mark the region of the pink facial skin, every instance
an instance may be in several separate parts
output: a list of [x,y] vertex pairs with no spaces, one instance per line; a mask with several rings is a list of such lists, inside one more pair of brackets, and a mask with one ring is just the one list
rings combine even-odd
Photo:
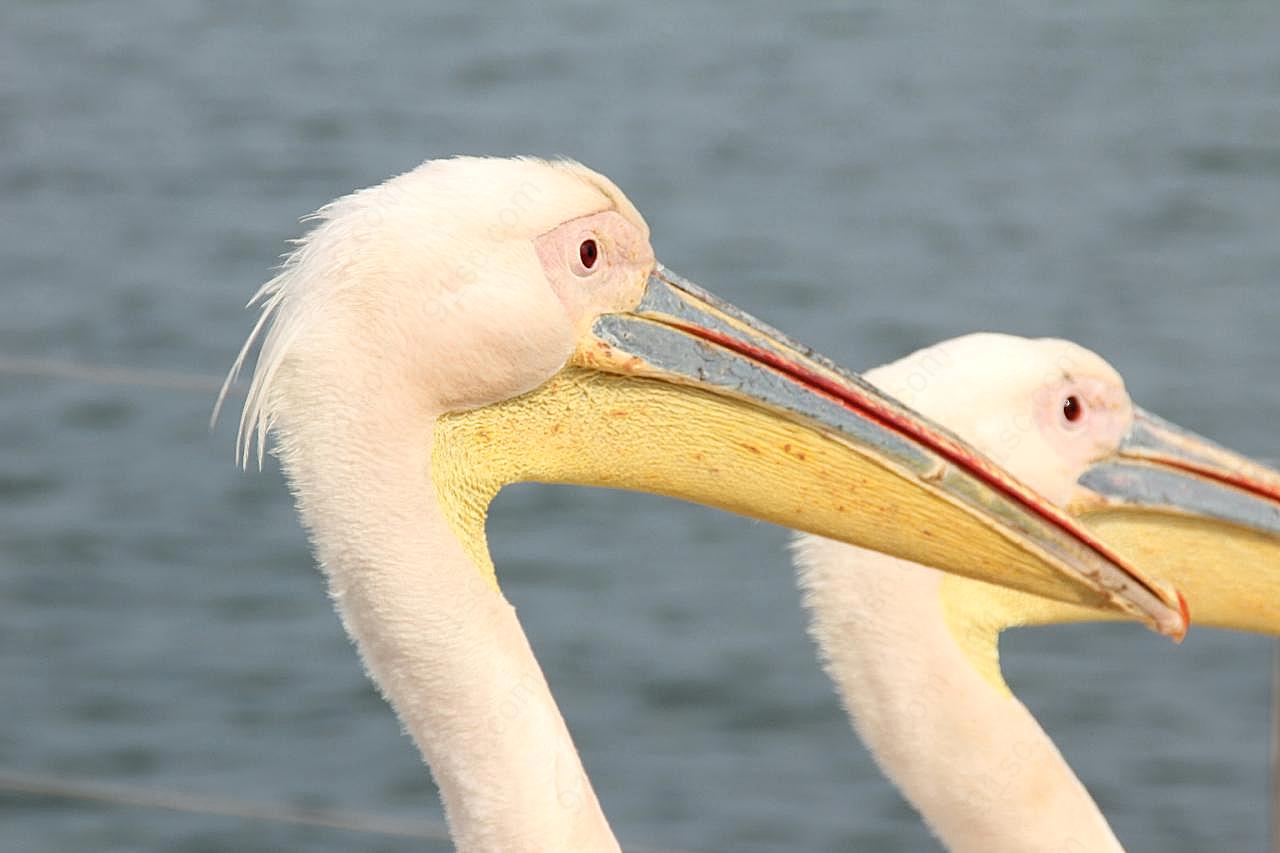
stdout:
[[580,332],[598,314],[629,309],[638,301],[645,279],[656,263],[647,235],[617,211],[607,210],[567,222],[536,238],[535,247],[543,270],[575,329]]
[[1057,454],[1064,468],[1074,471],[1082,471],[1091,463],[1114,451],[1130,427],[1133,417],[1132,403],[1123,389],[1093,377],[1076,378],[1069,375],[1043,386],[1033,398],[1033,417],[1037,429],[1045,441]]

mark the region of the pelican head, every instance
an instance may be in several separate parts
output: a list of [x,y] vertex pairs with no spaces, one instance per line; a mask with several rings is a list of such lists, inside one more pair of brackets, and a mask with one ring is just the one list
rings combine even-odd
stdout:
[[[1182,590],[1198,624],[1280,634],[1280,473],[1151,414],[1133,403],[1118,372],[1098,355],[1072,342],[1052,339],[1032,340],[1005,335],[977,334],[945,342],[867,375],[890,393],[906,387],[906,397],[923,412],[947,424],[1082,522],[1129,560]],[[1002,595],[1003,599],[1020,601],[1025,612],[1019,622],[1066,621],[1100,617],[1096,612],[1061,608],[1052,603]],[[921,375],[930,377],[917,394],[903,383],[921,384]]]
[[263,314],[235,369],[259,336],[263,344],[241,422],[241,451],[248,460],[256,437],[259,463],[267,431],[273,427],[303,511],[325,512],[306,481],[342,470],[346,486],[376,477],[371,461],[419,462],[396,454],[410,442],[431,449],[423,461],[444,515],[483,578],[494,580],[484,540],[484,508],[501,485],[522,480],[600,485],[673,495],[846,541],[1048,597],[1126,612],[1171,635],[1186,629],[1174,592],[1127,567],[1072,519],[943,429],[657,263],[643,217],[611,181],[577,164],[526,159],[457,158],[436,161],[321,208],[314,228],[259,294]]

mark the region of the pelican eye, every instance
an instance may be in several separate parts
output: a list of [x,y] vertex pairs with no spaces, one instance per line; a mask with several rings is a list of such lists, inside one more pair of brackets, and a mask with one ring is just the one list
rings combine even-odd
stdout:
[[1084,406],[1076,395],[1068,395],[1063,402],[1062,413],[1067,422],[1072,423],[1078,422],[1084,416]]
[[581,243],[579,249],[580,260],[584,268],[588,270],[592,269],[596,264],[598,257],[598,247],[595,239],[589,238]]

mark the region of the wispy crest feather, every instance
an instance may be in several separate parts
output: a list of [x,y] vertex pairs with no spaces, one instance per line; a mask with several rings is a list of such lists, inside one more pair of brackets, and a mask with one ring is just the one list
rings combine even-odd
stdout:
[[274,411],[271,401],[274,381],[294,341],[322,302],[313,293],[303,290],[303,282],[316,276],[321,254],[315,246],[324,232],[334,224],[338,212],[364,190],[329,203],[302,219],[302,223],[319,222],[307,235],[293,241],[297,247],[287,254],[278,274],[264,284],[246,304],[246,308],[260,308],[259,316],[230,369],[217,398],[211,422],[216,422],[232,386],[240,376],[255,345],[262,344],[239,421],[236,442],[237,463],[247,468],[251,457],[255,457],[259,468],[263,467],[268,435],[274,423]]

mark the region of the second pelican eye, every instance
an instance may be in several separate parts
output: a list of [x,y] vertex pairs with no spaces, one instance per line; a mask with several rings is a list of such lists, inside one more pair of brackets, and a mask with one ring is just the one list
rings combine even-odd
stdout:
[[1084,414],[1084,407],[1079,398],[1075,395],[1068,395],[1063,402],[1062,413],[1067,422],[1072,423],[1077,423]]
[[579,249],[579,257],[582,264],[585,269],[590,270],[595,266],[598,258],[598,246],[594,239],[589,238],[581,242]]

